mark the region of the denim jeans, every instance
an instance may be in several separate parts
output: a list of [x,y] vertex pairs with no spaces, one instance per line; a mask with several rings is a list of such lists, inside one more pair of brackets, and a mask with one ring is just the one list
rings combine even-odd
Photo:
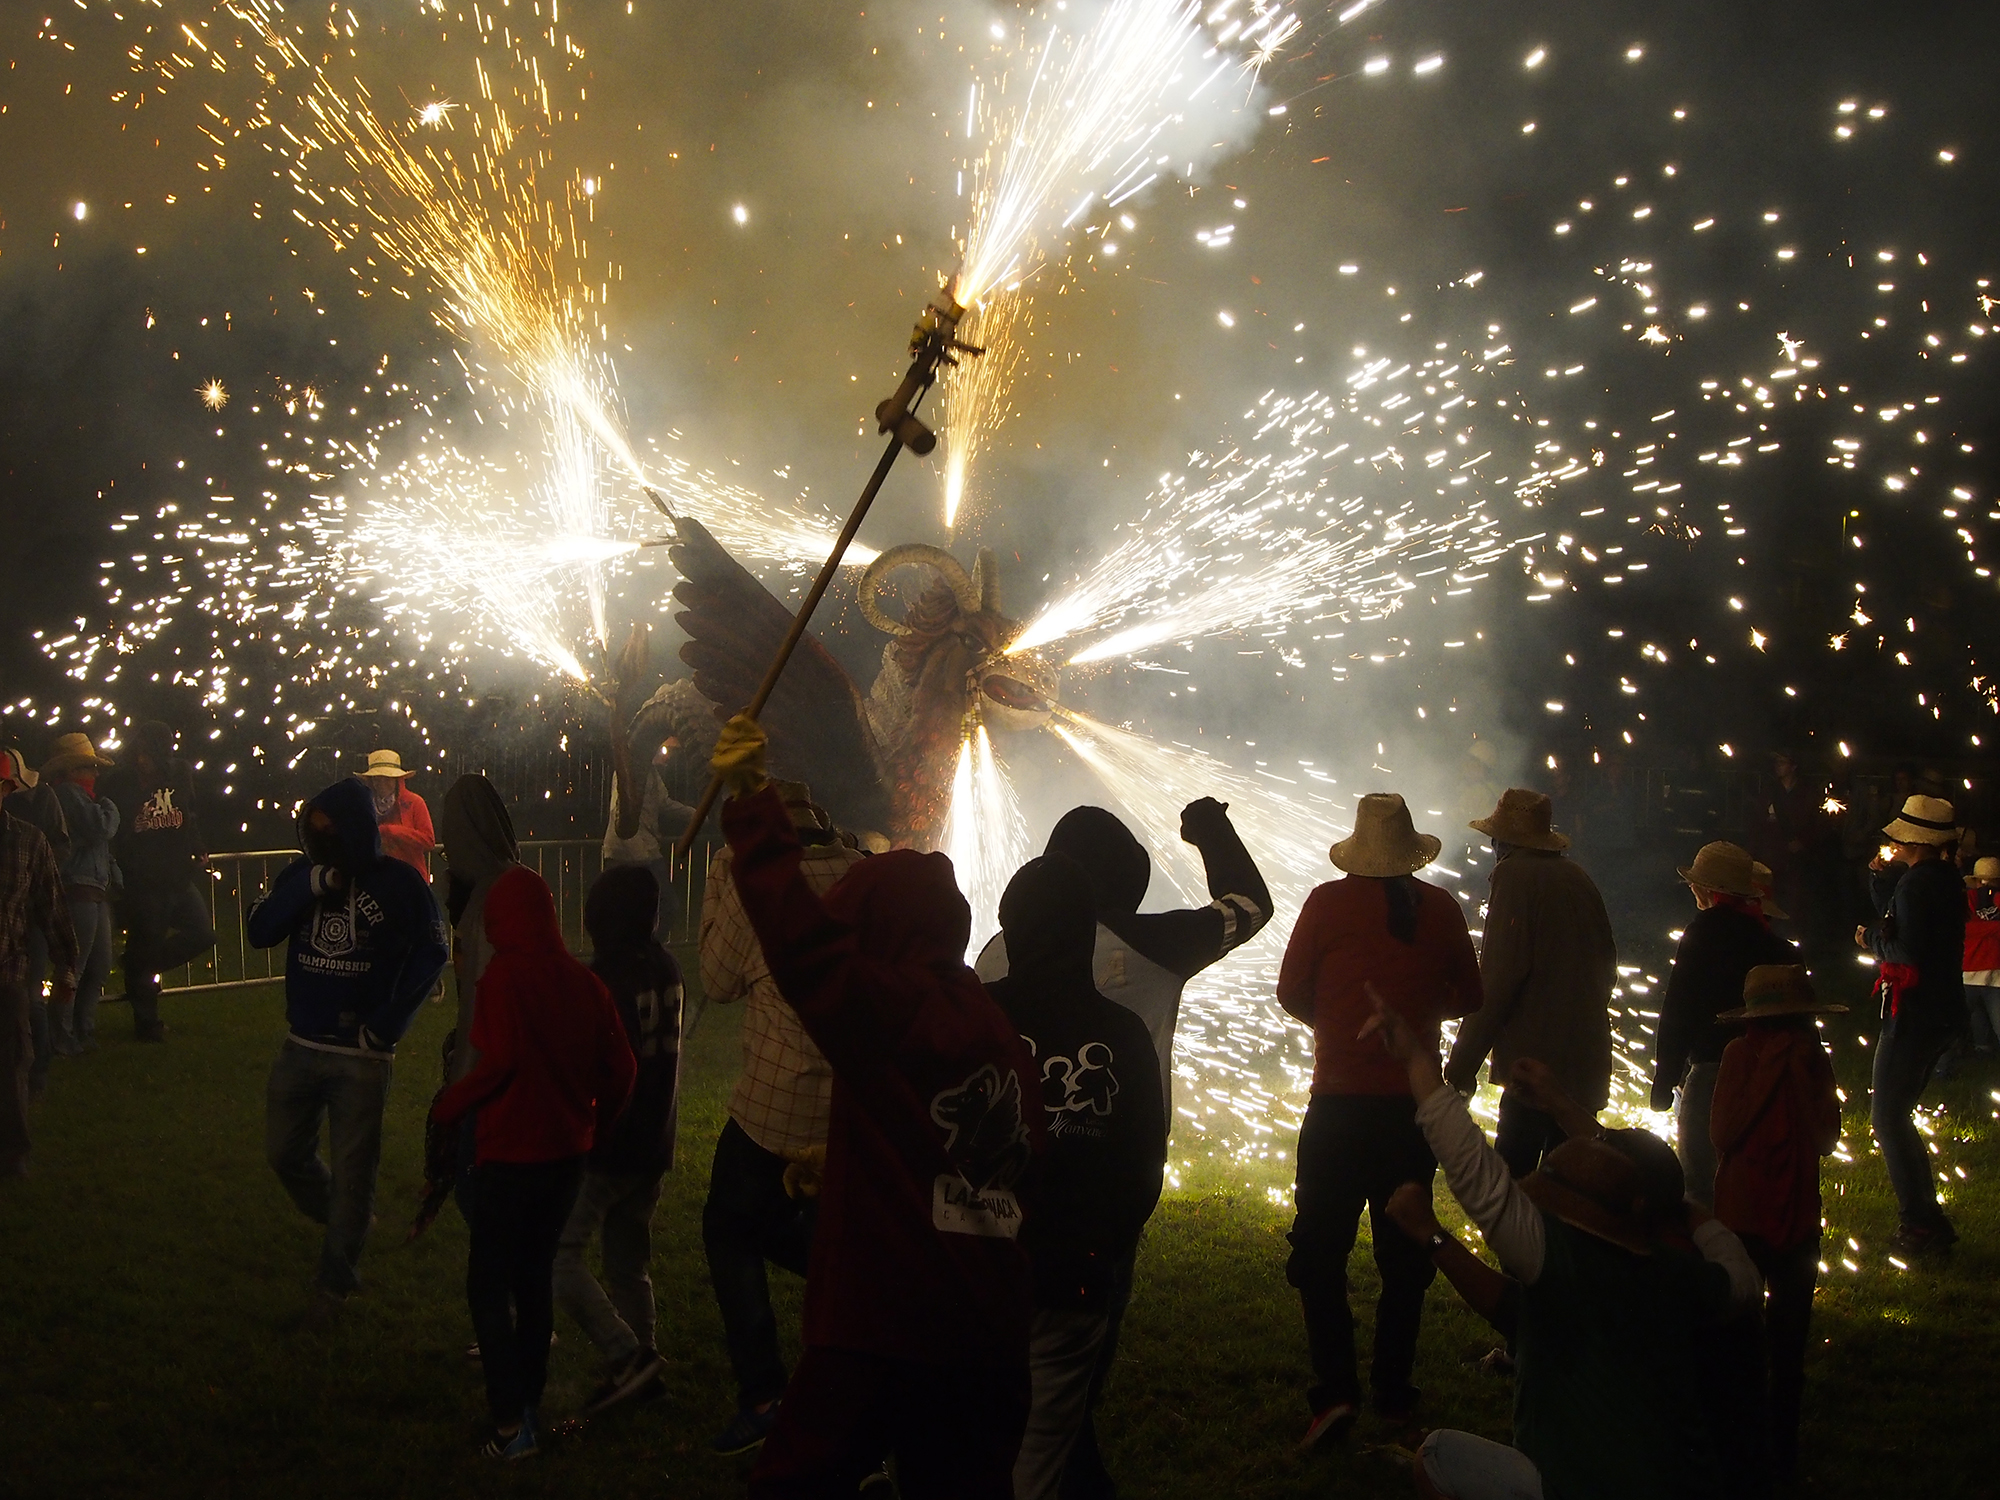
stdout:
[[1706,1207],[1712,1207],[1717,1160],[1710,1133],[1710,1119],[1720,1063],[1691,1063],[1679,1089],[1675,1103],[1676,1149],[1684,1174],[1687,1195]]
[[1871,1129],[1881,1151],[1903,1223],[1928,1229],[1945,1220],[1936,1196],[1935,1183],[1925,1142],[1912,1117],[1932,1071],[1954,1038],[1951,1029],[1933,1024],[1910,1024],[1904,1017],[1885,1020],[1876,1044],[1872,1078]]
[[512,1424],[540,1405],[545,1384],[554,1316],[552,1270],[559,1240],[577,1195],[584,1159],[580,1156],[539,1163],[482,1162],[477,1167],[467,1268],[467,1298],[479,1344],[491,1418],[496,1426]]
[[[301,1213],[327,1227],[316,1281],[322,1290],[341,1297],[358,1289],[357,1263],[369,1230],[380,1158],[383,1118],[394,1069],[390,1059],[344,1055],[309,1048],[287,1039],[273,1065],[267,1088],[266,1146],[268,1160]],[[319,1153],[322,1120],[327,1123],[327,1161]]]
[[97,1009],[110,971],[114,945],[110,908],[106,902],[74,899],[67,902],[78,944],[77,989],[71,1006],[55,1008],[51,1020],[52,1039],[57,1050],[68,1054],[95,1042]]
[[1981,1055],[1989,1054],[2000,1047],[2000,985],[1966,983],[1964,987],[1968,1011],[1972,1046]]
[[[651,1254],[651,1221],[661,1195],[661,1173],[627,1174],[604,1172],[587,1168],[556,1252],[553,1289],[560,1304],[582,1328],[602,1355],[613,1364],[629,1359],[642,1348],[655,1348],[655,1300],[649,1273]],[[601,1232],[603,1286],[591,1274],[585,1259],[589,1242]]]
[[186,963],[214,946],[216,937],[209,915],[205,889],[192,875],[187,881],[126,888],[120,912],[126,928],[126,945],[123,955],[127,997],[132,1006],[135,1028],[144,1031],[157,1025],[161,974]]
[[710,1274],[724,1325],[729,1357],[738,1383],[740,1408],[760,1406],[783,1394],[787,1384],[767,1278],[767,1260],[804,1277],[817,1209],[816,1198],[793,1199],[784,1190],[785,1159],[758,1146],[733,1118],[726,1122],[718,1140],[703,1218],[703,1238]]
[[1381,1277],[1370,1385],[1378,1407],[1403,1410],[1415,1395],[1411,1382],[1424,1298],[1436,1272],[1426,1248],[1406,1235],[1385,1213],[1386,1200],[1406,1181],[1430,1188],[1437,1164],[1415,1119],[1415,1102],[1410,1096],[1319,1094],[1312,1096],[1300,1131],[1297,1149],[1296,1206],[1286,1278],[1300,1293],[1314,1377],[1307,1399],[1314,1412],[1359,1399],[1354,1322],[1349,1304],[1347,1268],[1364,1208],[1370,1213],[1373,1251]]
[[1014,1500],[1058,1500],[1069,1455],[1087,1419],[1099,1356],[1107,1336],[1109,1320],[1104,1310],[1037,1308],[1030,1337],[1031,1406],[1013,1472]]

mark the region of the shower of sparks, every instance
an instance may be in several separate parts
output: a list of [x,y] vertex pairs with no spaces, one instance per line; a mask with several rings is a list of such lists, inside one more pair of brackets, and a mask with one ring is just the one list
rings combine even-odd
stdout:
[[227,405],[230,396],[220,380],[209,380],[196,389],[206,409],[219,412]]
[[999,930],[998,905],[1008,882],[1031,854],[1023,812],[1008,775],[994,753],[988,731],[982,723],[964,737],[957,760],[942,845],[952,861],[960,889],[965,893],[972,912],[972,932],[968,960]]

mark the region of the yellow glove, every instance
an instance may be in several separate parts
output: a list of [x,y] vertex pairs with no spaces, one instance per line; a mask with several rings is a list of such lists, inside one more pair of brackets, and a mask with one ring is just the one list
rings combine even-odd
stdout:
[[737,714],[723,726],[711,759],[711,770],[723,780],[732,796],[739,797],[754,794],[769,781],[765,768],[768,738],[757,721],[746,714]]
[[820,1191],[826,1156],[826,1146],[816,1146],[786,1153],[789,1162],[783,1174],[783,1184],[787,1195],[795,1199],[817,1197]]

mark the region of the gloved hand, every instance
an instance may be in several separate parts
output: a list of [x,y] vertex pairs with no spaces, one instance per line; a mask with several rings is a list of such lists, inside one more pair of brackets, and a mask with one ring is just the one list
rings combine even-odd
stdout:
[[1654,1082],[1651,1088],[1649,1103],[1650,1109],[1656,1112],[1670,1111],[1674,1105],[1674,1085],[1663,1078]]
[[1182,810],[1181,835],[1183,841],[1199,846],[1218,833],[1232,828],[1227,816],[1227,805],[1211,797],[1202,797],[1191,802]]
[[724,782],[732,798],[752,795],[766,785],[769,779],[766,772],[767,736],[757,721],[746,714],[734,715],[723,727],[711,758],[711,768]]

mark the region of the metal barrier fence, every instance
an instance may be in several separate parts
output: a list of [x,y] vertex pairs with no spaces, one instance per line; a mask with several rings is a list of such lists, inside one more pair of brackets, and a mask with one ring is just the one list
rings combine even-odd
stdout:
[[[208,860],[206,889],[217,943],[209,952],[163,977],[163,991],[176,992],[225,990],[282,981],[286,946],[258,950],[248,942],[246,912],[299,853],[295,850],[256,850],[211,854]],[[544,878],[553,893],[565,941],[573,952],[586,953],[590,947],[582,919],[587,891],[605,867],[599,839],[527,841],[520,844],[521,862]],[[673,860],[671,849],[656,874],[663,874],[663,943],[693,943],[697,939],[702,893],[713,844],[704,840],[682,861]],[[432,888],[442,907],[446,889],[442,859],[433,855]]]

